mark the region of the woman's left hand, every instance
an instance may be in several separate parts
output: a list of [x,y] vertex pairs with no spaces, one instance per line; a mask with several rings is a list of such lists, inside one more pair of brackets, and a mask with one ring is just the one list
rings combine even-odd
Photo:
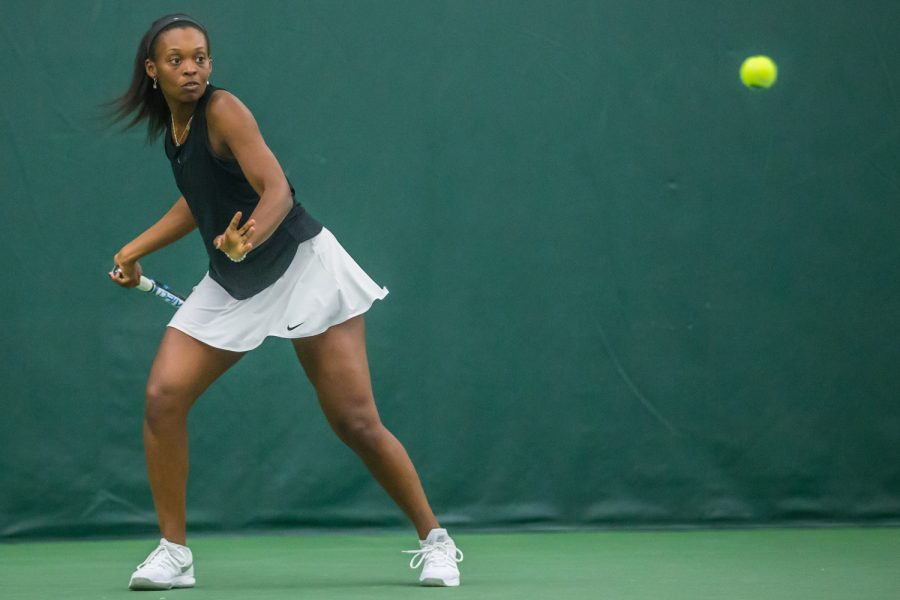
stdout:
[[243,212],[238,211],[232,219],[224,233],[218,236],[214,240],[214,244],[216,248],[224,253],[233,261],[241,261],[254,246],[248,239],[253,235],[255,220],[249,219],[243,226],[238,227]]

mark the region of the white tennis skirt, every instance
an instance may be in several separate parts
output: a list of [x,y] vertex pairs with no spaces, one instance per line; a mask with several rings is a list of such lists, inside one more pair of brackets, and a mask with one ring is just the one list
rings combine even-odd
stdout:
[[288,269],[277,281],[252,297],[242,300],[235,300],[207,273],[176,313],[168,325],[210,346],[231,351],[244,352],[256,348],[269,336],[296,338],[318,335],[331,327],[366,312],[376,300],[384,299],[389,290],[376,284],[350,256],[330,231],[324,228],[318,235],[300,244]]

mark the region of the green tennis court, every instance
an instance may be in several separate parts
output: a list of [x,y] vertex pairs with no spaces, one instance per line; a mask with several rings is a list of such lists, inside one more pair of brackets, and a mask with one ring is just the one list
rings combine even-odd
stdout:
[[654,598],[697,600],[727,598],[733,600],[895,600],[900,594],[900,529],[802,529],[666,532],[502,533],[456,535],[467,557],[461,565],[465,584],[456,589],[419,589],[400,552],[408,547],[409,535],[305,535],[274,537],[197,537],[192,539],[198,583],[194,589],[159,592],[130,592],[125,588],[135,556],[143,556],[153,543],[145,541],[109,541],[26,543],[0,546],[0,575],[4,597],[20,600],[137,598],[188,598],[274,600],[293,598],[341,599],[358,598],[383,599],[442,597],[481,599],[589,599],[644,600]]

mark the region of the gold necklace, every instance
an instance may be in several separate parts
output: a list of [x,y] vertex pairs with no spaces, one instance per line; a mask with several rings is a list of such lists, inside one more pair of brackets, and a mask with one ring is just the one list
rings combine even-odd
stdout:
[[172,131],[174,139],[174,143],[176,147],[180,147],[183,143],[190,129],[191,124],[193,117],[193,115],[190,117],[180,137],[176,132],[175,127],[174,114],[170,113],[172,125]]

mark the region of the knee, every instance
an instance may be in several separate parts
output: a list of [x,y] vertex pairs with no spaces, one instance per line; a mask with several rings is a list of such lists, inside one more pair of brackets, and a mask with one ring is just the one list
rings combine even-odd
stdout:
[[152,428],[172,421],[186,418],[192,400],[187,394],[173,386],[153,380],[147,383],[145,405],[145,422]]
[[365,415],[347,414],[333,420],[332,427],[339,438],[353,450],[360,453],[365,453],[375,449],[385,431],[379,418]]

